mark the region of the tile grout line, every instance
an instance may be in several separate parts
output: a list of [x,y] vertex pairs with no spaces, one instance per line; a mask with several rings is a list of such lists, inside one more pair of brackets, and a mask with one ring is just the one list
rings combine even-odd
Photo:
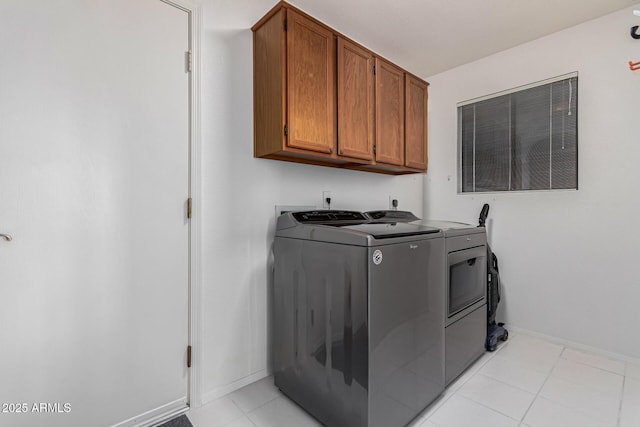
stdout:
[[[468,401],[479,405],[491,411],[515,421],[520,425],[522,421],[500,411],[474,399],[466,396],[460,393],[463,387],[473,378],[477,375],[481,375],[491,379],[493,379],[506,385],[510,385],[488,376],[480,372],[483,367],[496,357],[498,351],[494,352],[489,352],[490,355],[485,362],[478,366],[472,374],[458,387],[456,389],[440,406],[444,406],[445,402],[454,396],[457,396]],[[435,410],[426,420],[438,426],[440,425],[430,420],[435,413]],[[519,390],[529,392],[516,387]]]
[[[624,376],[625,374],[623,373],[621,374],[615,371],[614,371],[597,366],[584,362],[570,359],[562,356],[563,353],[564,355],[564,349],[563,352],[560,357],[565,360],[574,363],[584,366],[599,370],[605,372],[617,375],[621,375]],[[568,348],[575,351],[580,351],[572,348]],[[626,366],[626,362],[622,361],[618,361],[618,362],[625,363]],[[584,353],[587,354],[589,353]]]
[[240,408],[244,415],[248,416],[252,413],[264,407],[273,402],[279,398],[285,398],[293,403],[297,405],[297,403],[290,399],[280,391],[278,389],[278,395],[272,398],[260,405],[246,412]]
[[[597,387],[592,384],[588,384],[571,379],[562,376],[558,376],[557,379],[576,385],[580,386],[603,395],[608,395],[608,391],[601,389]],[[601,373],[605,373],[610,375],[614,375],[622,378],[622,388],[620,391],[620,399],[622,398],[622,394],[624,391],[625,376],[617,373],[605,370],[599,369],[595,367],[588,365],[582,364],[578,362],[563,358],[564,361],[578,365],[582,367],[588,367],[593,369],[597,369]]]
[[[227,396],[234,406],[241,412],[244,417],[248,418],[248,416],[240,407],[230,395],[231,393],[227,395]],[[235,419],[226,424],[225,425],[228,425],[238,420],[243,417],[239,417]],[[224,425],[223,426],[221,427],[224,427]]]
[[[269,399],[260,405],[248,411],[244,411],[231,395],[240,392],[242,388],[233,392],[226,394],[229,398],[247,418],[249,414],[265,406],[280,397],[286,397],[274,383],[273,386],[276,392],[276,396]],[[244,387],[248,387],[257,383],[257,382],[250,384]],[[266,377],[258,381],[263,381]]]
[[[441,425],[430,420],[436,412],[454,395],[455,395],[455,392],[445,398],[434,407],[433,413],[432,413],[423,421],[428,421],[436,425],[436,426],[440,426]],[[444,393],[441,395],[444,396]]]
[[[510,415],[505,413],[482,402],[477,401],[471,397],[460,394],[459,393],[463,387],[461,387],[453,394],[459,394],[460,397],[464,398],[468,400],[484,407],[492,411],[500,414],[506,417],[518,422],[520,425],[523,421],[523,419],[519,420],[515,418]],[[472,377],[476,375],[481,375],[487,378],[500,383],[535,396],[534,398],[529,406],[530,407],[537,396],[538,395],[526,390],[512,385],[498,379],[482,373],[478,371]]]
[[[478,374],[483,376],[494,381],[498,382],[507,386],[512,387],[520,391],[525,392],[534,395],[538,392],[533,392],[529,390],[527,390],[523,388],[506,382],[501,379],[493,377],[493,376],[485,374],[485,373],[478,372]],[[541,372],[535,371],[536,373],[540,373]]]
[[[234,423],[243,418],[247,419],[251,425],[251,426],[256,427],[258,426],[245,414],[243,414],[243,417],[238,418],[231,421],[221,426],[222,427],[227,427],[233,423]],[[197,427],[199,426],[195,426],[193,427]]]
[[[437,405],[434,409],[433,413],[428,416],[424,421],[428,421],[439,426],[440,425],[430,420],[436,412],[449,400],[460,391],[461,388],[474,376],[479,372],[482,367],[495,357],[496,352],[486,352],[490,355],[485,362],[480,365],[473,374],[472,374],[463,382],[448,396],[440,402],[439,401]],[[459,377],[456,378],[456,381],[461,378],[466,374],[462,373]],[[444,396],[446,392],[446,387],[445,390],[441,396]],[[477,360],[474,364],[478,362],[484,355]]]
[[460,397],[471,402],[479,405],[493,412],[503,416],[517,422],[519,424],[522,422],[517,419],[496,409],[489,406],[483,403],[477,401],[469,397],[463,395],[459,395],[459,398]]
[[[564,408],[587,417],[591,417],[591,415],[581,410],[556,401],[540,395],[540,393],[552,375],[554,371],[561,359],[573,363],[579,363],[574,361],[563,358],[559,356],[551,371],[549,373],[546,379],[528,410],[527,411],[524,416],[522,422],[524,422],[524,419],[535,402],[539,397],[546,399],[553,402],[558,405]],[[605,394],[607,394],[594,388],[590,386],[579,383],[560,377],[557,378],[561,380],[582,387]],[[563,346],[563,350],[561,354],[563,353],[566,346]],[[612,374],[619,375],[608,371],[605,371]],[[624,375],[623,377],[623,385],[624,383]]]
[[520,423],[523,423],[532,407],[538,398],[541,397],[540,394],[546,384],[551,376],[561,358],[561,356],[567,346],[562,346],[562,350],[559,355],[552,368],[546,376],[545,380],[539,389],[534,398],[520,420]]
[[[478,363],[465,379],[459,383],[449,395],[444,397],[446,390],[442,392],[443,399],[436,403],[432,413],[422,420],[416,427],[429,423],[438,427],[442,426],[433,420],[433,416],[454,396],[464,399],[517,422],[519,426],[535,427],[534,425],[526,424],[524,420],[528,415],[536,401],[540,399],[552,402],[559,406],[575,412],[584,416],[590,416],[589,414],[571,406],[566,405],[542,395],[542,391],[560,364],[566,362],[593,369],[603,373],[622,376],[622,389],[618,403],[616,425],[620,427],[622,422],[622,412],[624,404],[624,393],[627,382],[627,362],[610,359],[609,360],[623,363],[624,367],[623,374],[588,363],[566,357],[567,349],[589,354],[578,349],[564,345],[553,343],[557,346],[561,347],[561,351],[554,361],[552,367],[546,374],[541,370],[531,369],[540,374],[545,374],[544,381],[535,393],[482,372],[483,368],[497,357],[499,360],[512,362],[526,369],[527,366],[502,355],[500,350],[507,348],[509,343],[500,343],[502,344],[496,352],[486,352],[473,364]],[[462,389],[473,379],[479,375],[535,396],[519,420],[511,416],[463,394]],[[225,427],[237,422],[243,418],[247,420],[252,427],[259,426],[248,416],[281,398],[291,400],[273,384],[275,395],[249,411],[243,410],[239,403],[230,395],[236,392],[227,393],[227,396],[237,410],[243,415],[230,421],[220,427]],[[560,377],[554,377],[570,383],[596,391],[603,392],[591,386]],[[297,406],[296,402],[290,401]]]
[[[480,372],[481,369],[476,372],[476,374],[479,374],[503,384],[531,394],[537,395],[546,382],[546,378],[550,375],[550,372],[544,372],[531,367],[512,359],[508,357],[503,357],[496,354],[494,358],[496,357],[500,360],[505,362],[514,364],[521,368],[529,370],[534,372],[538,374],[545,374],[545,380],[541,386],[536,392],[534,392],[525,389],[519,386],[508,383],[501,379],[485,373]],[[554,369],[557,362],[556,361],[550,370]],[[485,365],[489,363],[487,362]]]

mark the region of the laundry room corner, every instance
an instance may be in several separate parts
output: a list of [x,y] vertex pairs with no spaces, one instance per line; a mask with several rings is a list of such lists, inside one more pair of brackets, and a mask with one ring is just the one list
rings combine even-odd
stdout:
[[202,395],[204,404],[270,374],[270,346],[268,336],[270,317],[268,302],[271,277],[271,252],[275,232],[276,206],[308,206],[323,207],[323,192],[331,192],[331,207],[338,209],[388,209],[391,200],[397,200],[399,208],[421,215],[423,204],[423,181],[421,175],[394,176],[253,158],[252,34],[250,28],[272,4],[262,1],[263,7],[251,7],[257,11],[254,18],[240,8],[232,14],[238,19],[219,20],[212,1],[203,3],[202,84],[202,336]]
[[[633,176],[639,151],[636,141],[638,71],[629,70],[628,58],[638,57],[638,41],[629,37],[629,28],[639,21],[630,7],[431,77],[429,113],[430,169],[425,178],[425,216],[475,223],[482,204],[489,203],[492,209],[487,224],[489,244],[500,259],[503,299],[498,316],[511,325],[632,358],[640,358],[640,342],[623,337],[629,326],[637,323],[635,303],[640,299],[633,250],[638,233],[629,228],[640,206]],[[472,193],[459,194],[458,164],[457,103],[565,74],[574,71],[578,73],[580,95],[578,101],[578,190],[566,190]]]

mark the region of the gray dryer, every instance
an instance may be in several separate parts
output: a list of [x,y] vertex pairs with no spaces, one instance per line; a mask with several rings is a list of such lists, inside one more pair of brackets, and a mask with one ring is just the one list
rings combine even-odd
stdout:
[[410,212],[402,211],[385,210],[366,212],[365,215],[374,221],[383,223],[403,222],[423,225],[441,229],[445,238],[445,257],[443,262],[445,298],[445,362],[446,384],[449,384],[462,373],[485,352],[485,342],[487,334],[487,320],[486,231],[485,227],[449,221],[421,220]]

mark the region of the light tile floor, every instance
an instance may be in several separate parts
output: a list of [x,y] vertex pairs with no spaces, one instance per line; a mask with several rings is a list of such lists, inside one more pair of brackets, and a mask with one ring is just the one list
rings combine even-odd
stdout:
[[[500,346],[498,350],[484,355],[445,390],[443,394],[411,423],[410,427],[609,427],[640,426],[640,366],[588,353],[523,334],[512,333],[508,341]],[[322,425],[287,398],[274,386],[272,377],[268,377],[190,412],[188,416],[194,427],[301,427]]]

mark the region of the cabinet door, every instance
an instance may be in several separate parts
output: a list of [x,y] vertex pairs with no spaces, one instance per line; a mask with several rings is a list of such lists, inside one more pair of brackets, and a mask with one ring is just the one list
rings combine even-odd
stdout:
[[338,83],[338,154],[359,159],[372,160],[373,156],[374,122],[374,105],[373,90],[374,86],[373,73],[373,57],[370,52],[340,37],[338,43],[337,79]]
[[405,147],[405,166],[423,170],[427,170],[427,114],[428,86],[426,82],[407,74],[405,83],[406,89],[406,124],[405,128],[406,132]]
[[287,146],[324,153],[333,153],[336,139],[335,60],[335,38],[331,30],[316,23],[291,10],[287,10],[287,19],[288,128]]
[[276,13],[254,30],[253,37],[254,47],[253,51],[254,113],[254,157],[263,157],[283,150],[287,139],[283,132],[286,120],[286,34],[284,30],[284,23],[286,15],[285,9],[280,9]]
[[404,166],[404,140],[405,136],[404,123],[405,94],[404,87],[404,72],[397,67],[376,57],[376,95],[376,151],[376,162]]

